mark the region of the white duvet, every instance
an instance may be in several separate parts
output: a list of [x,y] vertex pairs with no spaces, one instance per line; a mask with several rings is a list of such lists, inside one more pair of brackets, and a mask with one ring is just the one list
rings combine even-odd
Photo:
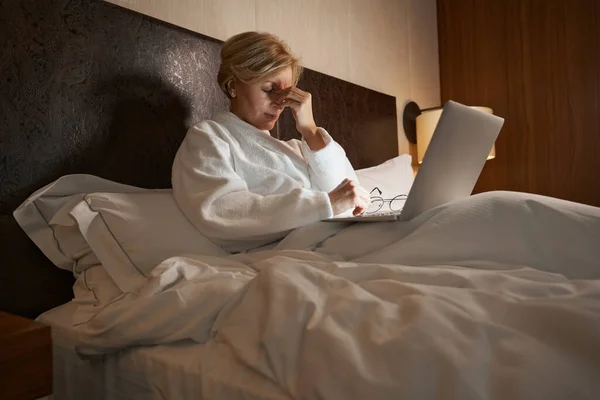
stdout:
[[[138,292],[116,296],[86,323],[79,324],[81,354],[92,356],[139,344],[169,343],[186,338],[225,345],[243,365],[275,383],[285,395],[297,399],[529,399],[600,398],[600,209],[538,196],[502,192],[476,196],[429,211],[411,222],[325,226],[325,231],[310,227],[282,242],[279,249],[220,258],[185,255],[164,260]],[[289,250],[295,248],[316,248],[316,252]]]

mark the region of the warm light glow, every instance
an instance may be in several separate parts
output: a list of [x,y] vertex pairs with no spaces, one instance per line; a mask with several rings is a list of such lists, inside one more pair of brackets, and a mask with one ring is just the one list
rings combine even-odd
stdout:
[[[425,111],[416,118],[417,141],[418,159],[418,163],[421,163],[439,120],[442,113],[443,109]],[[472,107],[473,108],[493,115],[493,109],[486,107],[476,107]],[[488,160],[495,158],[495,144],[488,155]]]

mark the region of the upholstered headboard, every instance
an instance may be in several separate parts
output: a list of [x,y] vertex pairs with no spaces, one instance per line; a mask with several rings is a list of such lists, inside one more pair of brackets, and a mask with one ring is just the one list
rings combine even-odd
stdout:
[[[0,2],[0,39],[4,46],[0,52],[0,280],[0,309],[32,317],[71,298],[72,277],[51,264],[19,228],[12,217],[13,210],[35,190],[65,174],[85,173],[136,186],[151,188],[169,187],[172,160],[188,127],[228,107],[228,101],[217,85],[220,42],[99,0],[15,0]],[[315,117],[346,150],[350,160],[357,169],[375,165],[397,155],[395,98],[307,69],[299,85],[312,93]],[[285,112],[272,134],[283,139],[297,137],[291,112]]]

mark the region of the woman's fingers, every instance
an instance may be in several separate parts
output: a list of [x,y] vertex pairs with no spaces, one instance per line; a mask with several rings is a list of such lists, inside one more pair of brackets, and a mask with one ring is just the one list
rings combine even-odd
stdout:
[[346,184],[346,192],[348,196],[351,196],[353,204],[353,215],[360,215],[366,211],[370,203],[370,196],[368,192],[357,183],[353,181],[348,180]]
[[359,215],[365,212],[368,208],[370,204],[370,194],[361,186],[357,184],[356,190],[358,198],[356,202],[354,211],[353,212],[354,215]]
[[370,194],[361,186],[356,182],[346,178],[342,182],[337,188],[345,186],[347,195],[355,195],[364,201],[370,201]]
[[370,202],[370,194],[361,186],[358,187],[361,198],[362,198],[365,200]]
[[298,107],[298,108],[302,106],[304,104],[303,101],[295,99],[296,98],[287,97],[285,98],[279,102],[279,104],[285,107],[288,106],[291,108]]
[[308,96],[306,95],[300,94],[296,92],[292,91],[291,91],[287,94],[286,99],[291,99],[300,102],[304,102],[307,100]]
[[295,86],[291,87],[290,91],[292,91],[302,96],[306,96],[310,94],[309,93],[302,90]]
[[363,200],[362,200],[356,204],[353,213],[354,215],[358,215],[363,213],[367,210],[368,206],[368,202]]
[[333,190],[337,190],[340,189],[346,185],[350,180],[346,178],[347,179],[345,179]]
[[279,107],[289,107],[292,109],[294,117],[296,121],[296,128],[303,137],[313,138],[317,128],[313,115],[311,99],[311,95],[294,87],[290,87],[282,90],[278,90],[275,94],[275,104]]
[[277,102],[283,105],[293,104],[294,101],[301,104],[307,101],[310,97],[308,93],[304,92],[299,89],[295,87],[291,87],[278,91],[277,96]]
[[358,215],[364,213],[367,209],[370,203],[370,195],[365,189],[361,187],[359,183],[346,178],[332,191],[329,195],[335,215],[350,209],[353,210],[353,215]]
[[281,102],[288,96],[291,91],[291,88],[287,88],[285,89],[277,89],[275,92],[275,100],[279,102]]
[[354,192],[362,199],[366,201],[370,199],[370,194],[359,184],[351,180],[352,184],[350,187],[351,187]]

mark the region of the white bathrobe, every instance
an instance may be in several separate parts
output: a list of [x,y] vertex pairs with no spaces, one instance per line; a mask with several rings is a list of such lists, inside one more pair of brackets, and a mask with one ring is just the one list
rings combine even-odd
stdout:
[[346,178],[358,181],[352,167],[340,145],[334,141],[324,129],[318,128],[327,146],[318,151],[312,151],[304,141],[294,139],[286,142],[271,137],[268,131],[262,131],[243,121],[231,112],[220,112],[211,120],[203,121],[189,130],[175,157],[172,173],[173,192],[177,203],[196,228],[215,243],[232,252],[243,251],[277,241],[295,228],[332,217],[333,213],[328,193]]

